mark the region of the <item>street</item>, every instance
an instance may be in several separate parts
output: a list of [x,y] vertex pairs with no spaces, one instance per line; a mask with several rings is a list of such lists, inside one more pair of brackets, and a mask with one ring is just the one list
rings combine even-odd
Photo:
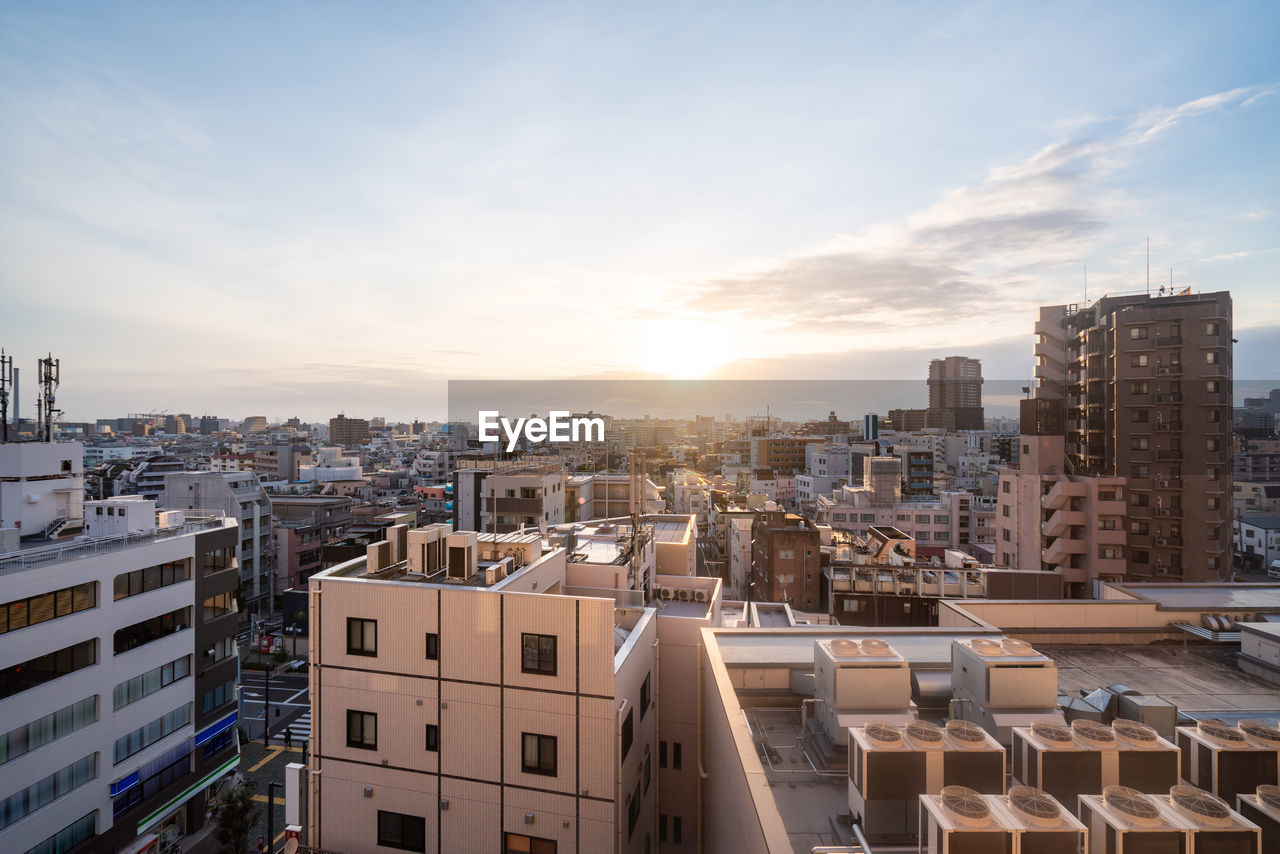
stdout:
[[[292,733],[292,742],[296,745],[310,740],[310,709],[308,693],[308,677],[305,669],[299,671],[270,676],[270,716],[269,725],[273,741],[283,743],[286,729]],[[245,731],[260,734],[258,727],[252,726],[252,722],[261,720],[267,695],[267,682],[266,673],[261,671],[242,671],[240,695],[240,718]]]

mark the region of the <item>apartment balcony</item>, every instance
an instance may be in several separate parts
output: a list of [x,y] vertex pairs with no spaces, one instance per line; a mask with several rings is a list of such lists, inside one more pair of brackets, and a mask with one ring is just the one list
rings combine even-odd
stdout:
[[1100,432],[1105,430],[1105,419],[1100,416],[1092,416],[1087,419],[1087,429],[1092,432]]
[[1044,524],[1042,534],[1053,537],[1061,537],[1068,533],[1072,527],[1079,527],[1085,525],[1085,512],[1064,508],[1055,511]]
[[1065,506],[1069,499],[1074,497],[1083,498],[1086,493],[1086,487],[1084,483],[1073,482],[1066,480],[1058,480],[1044,496],[1041,503],[1043,508],[1057,510]]
[[1177,421],[1175,422],[1161,422],[1154,425],[1156,430],[1162,432],[1182,432],[1184,428],[1183,422]]
[[1159,518],[1182,519],[1182,508],[1178,507],[1161,507],[1155,509],[1154,515]]
[[1156,395],[1156,402],[1161,403],[1179,403],[1183,402],[1183,395],[1180,393],[1164,393]]
[[1096,530],[1094,539],[1097,544],[1109,546],[1123,546],[1126,542],[1126,533],[1124,529],[1120,527],[1114,528],[1100,528]]
[[1095,510],[1098,516],[1125,516],[1128,512],[1125,502],[1121,500],[1100,500],[1095,503]]
[[1173,536],[1158,536],[1153,539],[1154,545],[1158,547],[1174,547],[1179,548],[1183,546],[1183,538],[1180,536]]
[[1064,538],[1057,538],[1048,548],[1042,550],[1042,561],[1053,566],[1057,566],[1069,560],[1072,555],[1085,555],[1086,547],[1083,540]]
[[1154,372],[1156,376],[1182,376],[1183,370],[1181,365],[1161,365],[1156,367]]
[[1158,347],[1179,347],[1183,345],[1183,340],[1181,336],[1157,336],[1154,343]]
[[[541,516],[543,512],[543,503],[541,498],[522,498],[506,497],[497,499],[497,512],[501,514],[528,515]],[[486,511],[493,512],[493,499],[487,499],[485,503]]]
[[1095,577],[1110,576],[1123,577],[1126,573],[1128,568],[1125,559],[1105,558],[1095,558],[1091,563],[1091,568]]
[[1168,478],[1166,479],[1158,478],[1153,480],[1153,486],[1157,489],[1169,489],[1180,490],[1183,486],[1183,481],[1179,478]]

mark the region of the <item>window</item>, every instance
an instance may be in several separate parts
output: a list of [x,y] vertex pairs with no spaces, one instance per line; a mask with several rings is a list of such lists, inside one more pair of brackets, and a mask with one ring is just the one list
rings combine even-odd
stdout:
[[1130,554],[1130,558],[1133,563],[1146,564],[1150,562],[1149,552],[1142,550],[1132,550]]
[[1220,450],[1220,440],[1216,438],[1208,438],[1206,441],[1206,450],[1210,452],[1216,452]]
[[781,560],[790,560],[795,558],[794,550],[788,549],[780,549],[778,552],[778,558]]
[[23,628],[94,607],[96,603],[96,581],[86,583],[31,597],[0,604],[0,634]]
[[202,713],[207,713],[234,700],[236,696],[236,685],[235,680],[230,680],[202,694]]
[[1148,423],[1150,415],[1149,410],[1143,409],[1133,409],[1131,412],[1131,422],[1138,423]]
[[681,770],[682,764],[682,744],[679,742],[672,742],[672,768],[675,770]]
[[1119,558],[1119,549],[1112,547],[1099,547],[1098,557],[1101,559],[1115,559]]
[[1131,450],[1147,450],[1149,446],[1149,438],[1145,436],[1135,436],[1131,438]]
[[1146,367],[1149,363],[1149,356],[1145,352],[1140,354],[1131,354],[1131,360],[1130,358],[1131,367]]
[[9,697],[89,666],[96,664],[96,640],[91,639],[0,670],[0,700]]
[[205,553],[201,556],[201,565],[202,573],[206,575],[233,567],[235,547],[228,546]]
[[861,513],[860,516],[860,520],[865,523],[870,522],[875,522],[875,513]]
[[185,703],[167,714],[117,739],[114,745],[114,763],[118,764],[164,737],[176,731],[191,722],[190,704]]
[[1212,394],[1218,393],[1220,389],[1220,385],[1218,380],[1206,380],[1206,392]]
[[622,725],[621,734],[621,742],[620,753],[621,761],[624,761],[633,743],[634,734],[633,713],[633,709],[628,709],[627,713]]
[[1215,336],[1220,334],[1220,323],[1211,321],[1205,323],[1205,334],[1209,336]]
[[113,584],[113,599],[118,600],[137,595],[174,584],[184,582],[190,579],[190,569],[187,561],[181,560],[120,574],[115,577]]
[[202,620],[206,622],[237,611],[234,596],[231,592],[225,592],[206,598],[202,604]]
[[1221,356],[1220,351],[1205,351],[1205,363],[1208,365],[1215,365],[1220,364]]
[[46,744],[64,737],[97,721],[96,695],[87,698],[4,733],[0,733],[0,766]]
[[355,618],[347,618],[347,654],[354,655],[377,657],[377,624],[375,620]]
[[83,816],[28,850],[27,854],[59,854],[70,850],[81,842],[95,835],[97,810]]
[[641,719],[642,721],[651,703],[650,688],[651,673],[646,675],[641,687],[640,696]]
[[426,852],[425,818],[380,810],[377,814],[377,845],[410,851]]
[[660,813],[659,818],[659,842],[668,842],[668,816],[664,813]]
[[1001,506],[1002,516],[1007,518],[1011,517],[1011,509],[1010,505],[1006,504]]
[[439,727],[435,724],[426,724],[426,730],[425,749],[436,753],[439,749]]
[[1006,480],[1002,484],[1002,491],[1005,493],[1011,493],[1011,482]]
[[55,772],[0,801],[0,829],[5,828],[95,778],[96,774],[96,754],[91,754]]
[[634,835],[635,828],[641,811],[641,781],[637,781],[635,788],[628,801],[628,840]]
[[522,633],[522,672],[555,676],[557,672],[556,648],[557,636],[526,633]]
[[113,642],[114,655],[119,655],[175,633],[190,628],[190,608],[183,608],[119,629],[114,633]]
[[439,637],[438,633],[426,633],[425,640],[425,656],[427,660],[439,660]]
[[1131,465],[1131,471],[1130,476],[1137,478],[1145,478],[1149,476],[1149,468],[1147,464],[1137,464],[1135,465]]
[[[663,740],[659,740],[659,768],[668,768],[668,748],[667,741]],[[855,601],[853,600],[846,600],[846,606],[849,601]]]
[[1145,521],[1135,521],[1130,521],[1130,532],[1139,535],[1145,535],[1149,534],[1149,523]]
[[682,843],[682,816],[676,815],[672,817],[672,844],[678,844]]
[[532,837],[520,834],[506,833],[504,837],[504,854],[556,854],[557,848],[557,842],[553,840]]
[[347,747],[374,750],[377,746],[377,714],[354,710],[347,710]]
[[644,790],[646,794],[650,788],[652,772],[652,758],[650,754],[645,756],[643,777],[644,783]]
[[1149,394],[1149,387],[1147,381],[1136,381],[1131,383],[1131,394]]
[[190,675],[190,656],[183,656],[175,660],[159,666],[115,685],[113,691],[113,711],[116,711]]
[[550,776],[557,776],[557,738],[552,736],[527,733],[522,733],[522,772]]
[[1148,338],[1148,328],[1144,326],[1135,326],[1129,328],[1130,338],[1132,340],[1140,340]]

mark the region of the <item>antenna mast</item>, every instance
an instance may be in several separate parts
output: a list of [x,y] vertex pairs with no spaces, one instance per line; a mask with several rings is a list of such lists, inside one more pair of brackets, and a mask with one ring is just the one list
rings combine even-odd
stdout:
[[38,428],[39,433],[38,440],[45,442],[53,442],[52,426],[54,414],[61,414],[61,410],[55,409],[55,392],[60,383],[60,359],[55,360],[50,353],[47,357],[38,360],[38,382],[42,390],[41,397],[38,403],[40,422]]
[[12,357],[6,356],[3,349],[0,349],[0,443],[8,443],[8,414],[9,388],[12,382]]

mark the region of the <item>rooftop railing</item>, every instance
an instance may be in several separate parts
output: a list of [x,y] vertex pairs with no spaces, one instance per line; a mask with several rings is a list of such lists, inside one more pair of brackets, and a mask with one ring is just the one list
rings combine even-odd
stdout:
[[221,511],[206,511],[205,515],[187,521],[178,525],[117,535],[32,548],[0,556],[0,576],[7,575],[52,564],[123,550],[134,546],[182,536],[201,531],[223,528],[225,516]]

